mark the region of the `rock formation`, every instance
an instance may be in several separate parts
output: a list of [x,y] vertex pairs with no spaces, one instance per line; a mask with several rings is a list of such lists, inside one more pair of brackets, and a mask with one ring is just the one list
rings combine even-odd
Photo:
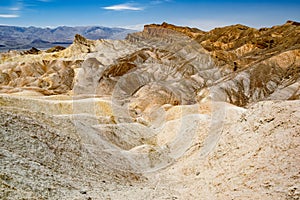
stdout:
[[0,54],[0,170],[0,196],[7,199],[146,199],[300,199],[299,191],[300,113],[300,32],[299,23],[289,21],[282,25],[266,28],[256,29],[241,25],[235,25],[216,29],[206,32],[193,28],[175,26],[167,23],[146,25],[142,32],[129,34],[125,40],[90,40],[80,35],[76,35],[72,45],[67,48],[55,47],[48,50],[22,52],[12,51]]

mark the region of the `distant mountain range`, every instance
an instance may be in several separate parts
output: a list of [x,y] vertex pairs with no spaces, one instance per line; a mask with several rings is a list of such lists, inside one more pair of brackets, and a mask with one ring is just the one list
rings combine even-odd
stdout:
[[41,48],[49,48],[58,45],[63,46],[67,46],[72,43],[73,39],[76,34],[80,34],[89,39],[124,39],[128,33],[136,32],[132,30],[120,28],[111,28],[99,26],[84,26],[72,27],[62,26],[55,28],[48,28],[28,27],[8,26],[0,25],[0,51],[5,51],[11,49],[28,49],[32,47]]

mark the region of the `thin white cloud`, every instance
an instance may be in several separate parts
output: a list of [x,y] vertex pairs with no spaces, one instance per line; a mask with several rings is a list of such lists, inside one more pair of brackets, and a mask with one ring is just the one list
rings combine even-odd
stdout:
[[18,11],[22,9],[19,7],[12,7],[7,10],[14,11]]
[[149,4],[156,5],[168,2],[172,2],[172,0],[154,0],[149,2],[151,3]]
[[136,7],[130,4],[117,4],[119,5],[115,5],[104,7],[102,8],[106,10],[122,11],[126,10],[139,11],[144,10],[144,8],[140,7]]
[[19,15],[15,14],[0,14],[0,18],[16,18],[21,17]]

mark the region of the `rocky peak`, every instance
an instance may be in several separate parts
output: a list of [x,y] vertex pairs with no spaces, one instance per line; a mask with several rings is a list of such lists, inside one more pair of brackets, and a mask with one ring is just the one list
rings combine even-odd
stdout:
[[294,25],[299,26],[300,24],[300,23],[295,21],[289,20],[286,22],[286,25]]
[[34,47],[33,46],[30,50],[24,51],[24,54],[36,54],[40,53],[40,50]]
[[81,35],[80,34],[76,34],[72,45],[71,44],[70,49],[72,49],[72,51],[88,53],[92,51],[93,47],[94,47],[95,41],[87,39]]
[[145,25],[144,28],[144,32],[148,32],[149,33],[154,32],[150,30],[162,29],[166,30],[164,31],[170,30],[182,33],[189,36],[190,37],[194,38],[204,34],[205,32],[196,28],[184,27],[178,26],[171,24],[169,24],[165,22],[161,23],[163,24],[155,24]]
[[74,40],[74,42],[72,43],[79,44],[80,44],[88,46],[91,42],[87,39],[79,34],[76,34]]

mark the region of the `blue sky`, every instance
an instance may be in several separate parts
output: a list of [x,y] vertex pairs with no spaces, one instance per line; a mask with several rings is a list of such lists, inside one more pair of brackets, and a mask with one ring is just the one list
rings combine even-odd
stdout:
[[136,29],[140,29],[144,24],[165,22],[181,25],[195,27],[205,30],[209,30],[215,27],[235,24],[239,23],[254,27],[268,27],[284,23],[288,20],[300,21],[300,0],[287,0],[283,1],[269,0],[246,0],[242,1],[232,0],[212,0],[214,1],[202,0],[195,1],[187,0],[152,0],[148,1],[142,0],[64,0],[0,0],[0,24],[24,26],[53,27],[62,25],[73,26],[98,25],[112,27],[124,27]]

